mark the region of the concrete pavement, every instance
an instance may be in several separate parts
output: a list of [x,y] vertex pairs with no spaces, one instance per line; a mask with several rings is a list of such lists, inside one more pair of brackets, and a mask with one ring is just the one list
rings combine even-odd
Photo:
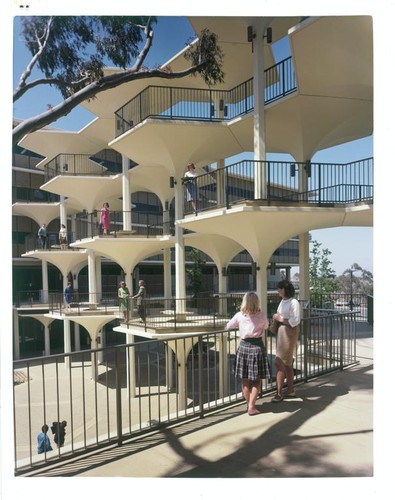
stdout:
[[357,352],[359,364],[340,372],[336,372],[296,386],[297,397],[278,403],[271,403],[268,395],[257,402],[262,414],[252,417],[247,415],[245,405],[238,405],[218,412],[201,419],[168,428],[160,432],[128,442],[119,448],[111,448],[95,452],[90,455],[63,463],[35,475],[56,477],[60,476],[138,478],[335,478],[343,477],[368,478],[373,476],[373,338],[359,338]]

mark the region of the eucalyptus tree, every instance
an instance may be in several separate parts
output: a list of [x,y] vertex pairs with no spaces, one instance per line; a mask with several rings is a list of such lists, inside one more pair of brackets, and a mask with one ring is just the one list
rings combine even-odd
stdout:
[[[144,63],[152,46],[155,26],[161,19],[145,16],[132,17],[126,16],[27,16],[21,18],[22,31],[20,35],[31,55],[31,59],[21,75],[13,96],[15,102],[31,90],[40,86],[51,86],[57,88],[63,100],[38,115],[25,119],[13,128],[13,143],[17,144],[26,134],[31,133],[70,113],[75,107],[87,100],[94,99],[99,93],[135,80],[152,78],[177,79],[190,75],[200,75],[209,87],[223,81],[223,73],[222,69],[223,54],[218,44],[217,35],[205,29],[200,34],[196,40],[187,41],[184,56],[189,65],[183,70],[173,72],[165,67],[148,68]],[[109,75],[104,73],[104,68],[110,65],[114,66],[120,70]],[[40,77],[33,79],[33,69],[39,70]]]

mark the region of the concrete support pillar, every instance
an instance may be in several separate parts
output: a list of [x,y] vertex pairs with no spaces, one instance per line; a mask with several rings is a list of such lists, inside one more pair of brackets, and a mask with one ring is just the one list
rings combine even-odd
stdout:
[[[104,348],[106,345],[106,333],[104,328],[102,328],[98,333],[97,342],[98,340],[98,347],[100,348]],[[103,353],[103,351],[99,351],[101,352],[98,352],[97,359],[98,363],[102,363],[104,358]]]
[[253,31],[255,36],[253,40],[253,86],[254,108],[253,114],[254,122],[254,160],[257,162],[254,166],[254,177],[255,181],[254,192],[255,199],[266,198],[266,167],[264,163],[266,156],[265,131],[264,97],[265,91],[265,75],[263,70],[264,66],[264,43],[263,36],[266,30],[266,23],[261,19],[253,25]]
[[101,257],[96,255],[95,260],[95,266],[96,282],[96,286],[98,297],[97,301],[99,301],[102,297],[102,274],[101,261]]
[[[91,352],[91,376],[92,380],[97,381],[98,377],[98,354],[96,350],[95,352]],[[91,351],[97,349],[98,347],[98,343],[97,338],[98,332],[94,332],[94,333],[89,332],[89,334],[91,338]]]
[[65,203],[65,199],[66,199],[64,195],[61,195],[60,198],[60,224],[64,224],[66,227],[67,229],[67,213]]
[[266,264],[263,266],[257,266],[261,268],[257,270],[256,283],[256,292],[261,302],[261,306],[264,311],[266,311],[267,307],[267,277]]
[[299,284],[300,296],[299,294],[301,300],[310,300],[310,291],[309,268],[309,233],[307,232],[299,235]]
[[97,285],[96,276],[95,255],[92,249],[87,249],[88,263],[88,276],[89,298],[89,303],[97,303],[97,290],[96,283]]
[[169,346],[172,348],[176,355],[177,369],[177,376],[178,398],[178,407],[180,411],[186,410],[187,406],[187,386],[186,382],[187,366],[187,359],[190,352],[193,346],[193,338],[186,338],[173,341],[169,341]]
[[20,349],[19,328],[19,315],[17,309],[14,308],[13,311],[13,359],[15,360],[19,360],[20,358]]
[[46,304],[48,303],[48,291],[49,287],[48,282],[48,265],[47,261],[43,260],[42,261],[41,267],[42,269],[42,302]]
[[45,356],[49,356],[51,354],[50,349],[50,332],[49,325],[44,323],[44,352]]
[[[164,296],[165,300],[167,300],[171,299],[172,294],[171,271],[171,249],[166,247],[163,251],[163,262],[164,284]],[[165,309],[169,309],[166,306]]]
[[123,217],[123,231],[131,231],[132,227],[131,204],[130,185],[128,173],[129,169],[129,158],[122,154],[122,195]]
[[75,351],[79,351],[81,350],[80,337],[80,326],[78,323],[74,323],[74,349]]
[[[63,321],[64,321],[64,353],[70,353],[71,351],[71,345],[70,324],[70,320],[65,318]],[[66,368],[70,368],[71,357],[67,356],[63,359],[65,359],[65,366]]]
[[[76,236],[76,230],[77,226],[76,221],[76,217],[74,214],[71,219],[71,238],[69,242],[67,243],[70,243],[76,241],[77,237]],[[80,236],[79,234],[78,236]]]
[[[184,314],[186,309],[185,304],[186,291],[185,268],[185,248],[182,228],[176,225],[175,232],[175,267],[176,289],[176,298],[178,299],[176,302],[176,314]],[[183,218],[183,191],[181,183],[177,183],[175,187],[175,216],[176,220]]]

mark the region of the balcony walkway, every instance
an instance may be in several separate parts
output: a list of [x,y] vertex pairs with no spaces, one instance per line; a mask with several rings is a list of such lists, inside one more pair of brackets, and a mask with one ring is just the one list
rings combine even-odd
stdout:
[[[258,478],[373,478],[373,330],[365,323],[359,323],[357,333],[357,358],[359,363],[341,372],[336,372],[296,386],[297,398],[276,404],[270,402],[270,395],[257,401],[262,414],[254,417],[247,416],[244,405],[237,405],[196,420],[169,428],[125,443],[122,447],[110,447],[28,474],[36,476],[159,478]],[[368,481],[365,485],[365,494],[373,484]]]

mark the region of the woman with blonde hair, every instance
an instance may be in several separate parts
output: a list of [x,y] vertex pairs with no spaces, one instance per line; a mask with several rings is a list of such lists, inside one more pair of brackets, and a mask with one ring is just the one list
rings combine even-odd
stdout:
[[268,322],[267,315],[261,311],[259,298],[255,292],[248,292],[244,295],[240,309],[226,325],[226,330],[238,329],[240,338],[240,344],[237,350],[235,364],[235,374],[242,379],[242,389],[244,397],[247,402],[247,407],[248,415],[252,416],[260,413],[255,405],[261,388],[261,379],[270,377],[270,372],[266,350],[263,341],[263,335],[268,326]]

